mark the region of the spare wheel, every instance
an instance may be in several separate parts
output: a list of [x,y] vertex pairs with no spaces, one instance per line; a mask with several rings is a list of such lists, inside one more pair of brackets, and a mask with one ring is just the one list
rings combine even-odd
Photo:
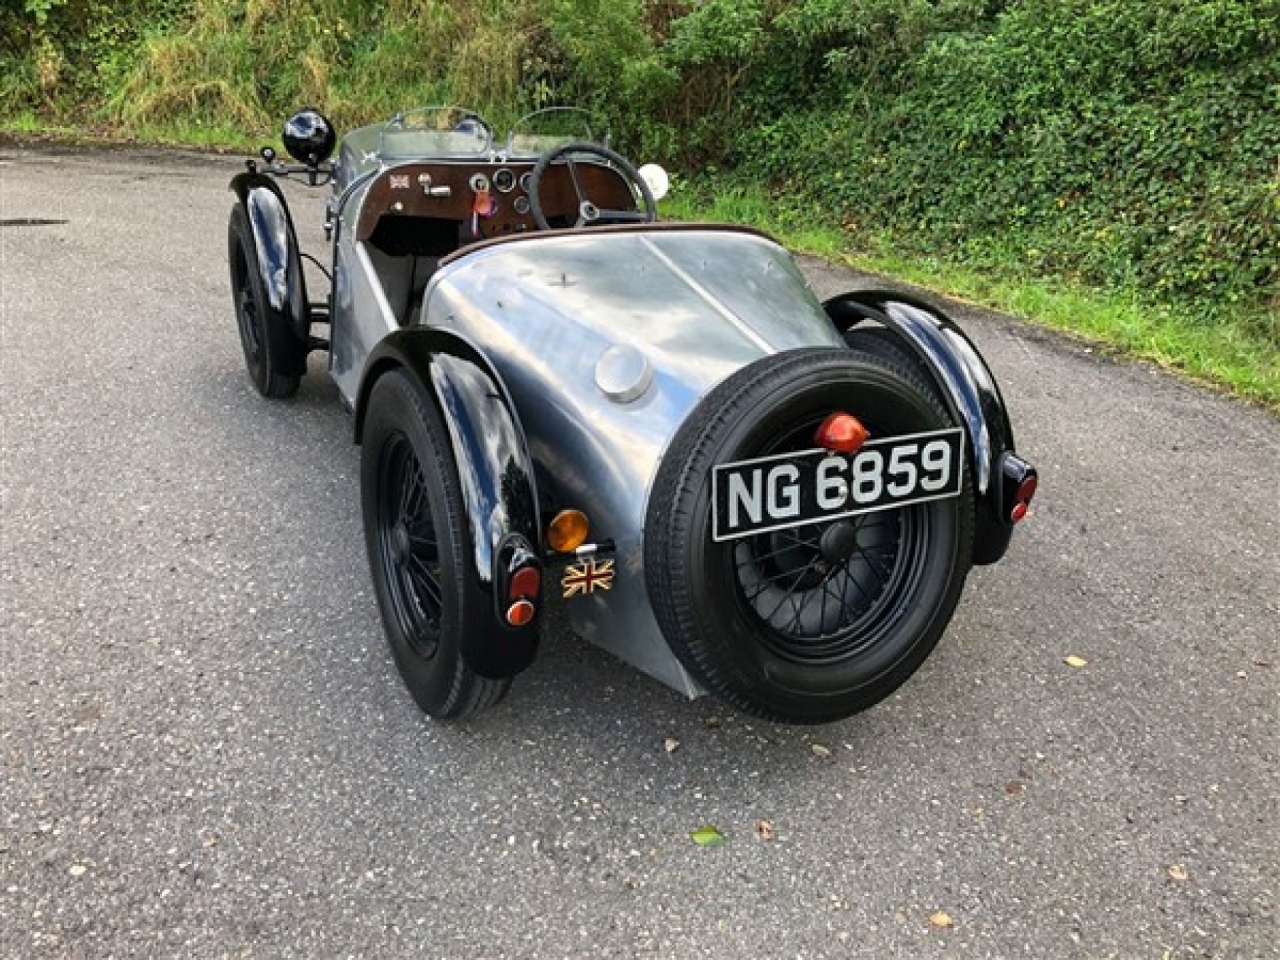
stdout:
[[[856,350],[821,348],[770,355],[735,373],[706,397],[678,432],[657,473],[647,511],[645,557],[647,584],[659,625],[675,655],[708,690],[743,710],[774,720],[814,724],[844,718],[879,702],[906,681],[933,649],[955,610],[970,563],[974,513],[963,436],[918,371],[892,358]],[[868,430],[862,449],[835,453],[818,447],[814,434],[835,411],[853,415]]]

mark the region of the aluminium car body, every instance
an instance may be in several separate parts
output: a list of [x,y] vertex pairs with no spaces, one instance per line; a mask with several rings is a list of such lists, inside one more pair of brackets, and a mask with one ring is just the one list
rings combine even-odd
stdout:
[[[836,719],[876,702],[905,680],[942,635],[970,564],[999,560],[1036,487],[1036,472],[1015,453],[1008,415],[991,372],[969,339],[937,309],[903,294],[852,292],[820,304],[783,247],[756,231],[724,226],[659,224],[649,184],[624,159],[596,141],[512,134],[500,142],[473,112],[433,111],[348,133],[336,165],[324,166],[331,135],[323,119],[307,111],[290,120],[299,168],[284,168],[269,154],[236,179],[230,243],[233,287],[250,376],[266,396],[290,393],[309,349],[327,347],[330,373],[356,422],[371,569],[396,662],[419,703],[434,716],[461,716],[490,705],[535,657],[543,609],[563,603],[575,631],[688,696],[709,690],[751,712],[800,723]],[[296,232],[275,177],[290,171],[333,186],[324,214],[332,248],[332,291],[320,304],[307,299]],[[591,535],[562,536],[587,517]],[[330,324],[327,341],[312,336],[312,323]]]

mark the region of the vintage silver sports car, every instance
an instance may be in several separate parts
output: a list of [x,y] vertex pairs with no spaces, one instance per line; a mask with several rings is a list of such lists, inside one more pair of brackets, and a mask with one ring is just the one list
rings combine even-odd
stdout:
[[[655,195],[666,188],[661,168],[636,168],[583,128],[575,110],[540,111],[501,137],[475,112],[433,107],[347,133],[335,163],[333,127],[313,109],[291,116],[283,133],[292,166],[268,148],[233,180],[228,255],[234,304],[250,379],[266,398],[293,395],[313,350],[323,350],[361,446],[361,499],[371,577],[394,659],[416,702],[432,717],[464,717],[496,703],[535,657],[545,613],[560,603],[577,633],[690,697],[708,691],[749,713],[786,722],[815,723],[843,718],[888,696],[920,666],[949,623],[970,566],[998,561],[1036,491],[1037,472],[1016,454],[1007,411],[990,370],[967,336],[937,309],[904,293],[853,291],[819,303],[786,250],[758,231],[729,226],[657,222]],[[324,214],[332,267],[327,297],[309,299],[297,235],[278,177],[330,187]]]

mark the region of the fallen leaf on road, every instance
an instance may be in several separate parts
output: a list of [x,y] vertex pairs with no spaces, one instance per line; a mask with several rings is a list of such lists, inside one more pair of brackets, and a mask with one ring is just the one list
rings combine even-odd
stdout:
[[828,757],[832,754],[830,748],[820,743],[811,743],[810,749],[817,757]]
[[774,826],[771,821],[764,819],[759,819],[756,823],[756,833],[758,838],[764,842],[769,842],[773,840],[775,836]]
[[1185,882],[1189,880],[1190,876],[1186,867],[1181,864],[1175,864],[1168,867],[1167,872],[1169,877],[1174,880],[1180,882]]
[[1010,795],[1015,795],[1021,793],[1025,789],[1025,785],[1018,781],[1009,781],[1005,787],[1005,792]]
[[725,837],[715,826],[705,826],[690,833],[690,837],[696,845],[703,847],[712,847],[721,845],[725,843]]
[[664,742],[664,749],[669,754],[675,752],[680,746],[680,742],[673,738],[667,738]]
[[1080,668],[1086,666],[1088,661],[1084,658],[1073,654],[1065,657],[1063,661],[1065,664],[1074,668]]
[[954,926],[954,922],[951,916],[944,911],[936,911],[929,919],[930,925],[936,928],[950,928]]

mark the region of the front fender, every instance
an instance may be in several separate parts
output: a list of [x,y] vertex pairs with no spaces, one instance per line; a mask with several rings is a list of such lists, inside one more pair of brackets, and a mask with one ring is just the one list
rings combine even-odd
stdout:
[[502,631],[486,636],[469,636],[462,638],[462,654],[468,666],[484,677],[511,676],[530,665],[536,653],[536,630],[507,630],[498,613],[502,589],[514,542],[536,552],[542,544],[534,474],[523,430],[510,394],[495,368],[477,348],[457,334],[444,330],[419,327],[393,331],[375,347],[365,366],[355,405],[355,440],[361,442],[368,399],[379,376],[399,367],[414,375],[435,402],[450,438],[463,493],[480,590],[494,600],[490,605]]
[[964,426],[968,437],[976,499],[974,563],[993,563],[1005,554],[1012,536],[1013,522],[1007,517],[1013,476],[1025,476],[1023,469],[1032,469],[1015,456],[1013,434],[1007,410],[994,376],[971,340],[955,322],[927,302],[897,291],[861,291],[842,294],[822,304],[842,333],[866,319],[880,323],[896,332],[930,372],[956,422]]
[[288,317],[295,334],[305,343],[309,335],[310,312],[297,237],[283,192],[273,179],[261,173],[245,171],[233,178],[230,187],[245,208],[254,239],[261,278],[270,307]]

